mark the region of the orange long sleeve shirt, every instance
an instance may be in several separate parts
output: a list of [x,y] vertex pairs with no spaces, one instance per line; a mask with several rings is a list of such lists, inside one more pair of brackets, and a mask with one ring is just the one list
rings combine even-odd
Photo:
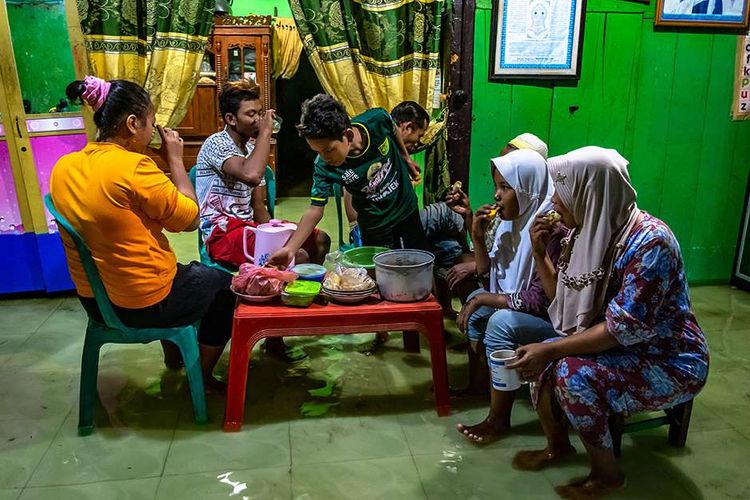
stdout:
[[[110,299],[117,306],[132,309],[144,308],[158,303],[169,294],[176,271],[176,258],[162,229],[177,233],[187,228],[198,216],[198,206],[194,201],[182,194],[148,156],[131,152],[114,143],[90,143],[81,151],[66,155],[59,159],[51,174],[50,189],[56,208],[81,235],[90,250]],[[90,298],[93,294],[72,240],[61,230],[70,273],[79,295]]]

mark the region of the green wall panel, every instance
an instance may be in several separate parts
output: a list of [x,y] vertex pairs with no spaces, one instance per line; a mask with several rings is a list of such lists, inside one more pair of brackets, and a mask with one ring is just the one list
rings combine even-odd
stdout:
[[551,156],[588,144],[617,148],[628,160],[640,207],[665,220],[677,235],[682,248],[689,279],[694,282],[727,282],[730,276],[750,163],[750,122],[732,122],[729,117],[736,36],[711,32],[653,31],[653,7],[613,0],[589,0],[587,8],[581,78],[578,82],[490,83],[487,78],[491,27],[491,2],[480,1],[476,16],[474,101],[470,175],[471,198],[475,205],[491,199],[493,190],[487,161],[511,138],[520,132],[533,132],[549,142]]
[[[38,3],[27,1],[7,4],[13,46],[23,98],[30,100],[33,113],[47,113],[49,109],[57,104],[61,98],[65,98],[65,88],[75,77],[74,65],[68,36],[64,5],[61,1],[57,3]],[[72,107],[65,110],[78,109]]]
[[232,4],[232,14],[238,16],[251,14],[262,15],[274,15],[274,7],[276,7],[278,12],[278,17],[292,17],[291,10],[287,1],[277,0],[234,0]]

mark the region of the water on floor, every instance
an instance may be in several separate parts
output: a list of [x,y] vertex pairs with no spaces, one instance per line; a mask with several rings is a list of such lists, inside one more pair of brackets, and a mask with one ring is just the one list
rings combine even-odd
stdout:
[[[513,415],[514,434],[482,448],[468,443],[454,430],[457,422],[477,422],[487,413],[484,403],[454,399],[452,415],[439,419],[433,410],[429,353],[405,354],[395,334],[377,356],[363,356],[373,334],[287,339],[310,356],[304,362],[290,366],[255,349],[251,359],[245,425],[240,433],[222,433],[223,397],[208,396],[210,423],[194,425],[184,375],[163,369],[159,344],[104,347],[101,357],[95,433],[87,437],[76,436],[79,365],[86,316],[74,297],[0,300],[0,499],[119,499],[182,498],[269,499],[554,498],[553,486],[587,473],[587,461],[582,454],[562,466],[539,473],[518,472],[509,466],[516,450],[544,446],[544,437],[527,397],[517,402]],[[750,407],[750,294],[726,287],[696,287],[691,290],[696,314],[708,337],[713,361],[708,384],[695,403],[686,449],[669,447],[665,427],[624,436],[622,465],[628,475],[628,487],[614,498],[746,498],[750,495],[748,418]],[[196,258],[194,233],[171,238],[181,262]],[[460,386],[465,377],[465,356],[458,350],[449,350],[450,381]],[[291,218],[305,207],[305,199],[281,202],[278,216]],[[323,225],[336,242],[336,217],[329,213]],[[453,325],[449,324],[453,345],[462,342]],[[217,374],[226,374],[226,353]]]

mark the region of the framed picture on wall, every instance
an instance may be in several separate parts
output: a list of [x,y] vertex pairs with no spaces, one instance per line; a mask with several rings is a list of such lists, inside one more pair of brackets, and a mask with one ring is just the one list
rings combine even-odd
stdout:
[[580,77],[580,72],[585,6],[585,0],[493,0],[489,78],[492,82],[513,79],[576,79]]
[[750,0],[656,0],[655,26],[707,27],[712,28],[747,28],[750,17]]

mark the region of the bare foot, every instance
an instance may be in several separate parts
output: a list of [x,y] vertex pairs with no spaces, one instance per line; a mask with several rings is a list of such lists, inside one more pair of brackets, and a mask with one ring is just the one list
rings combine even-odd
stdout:
[[388,340],[389,336],[388,332],[377,332],[375,338],[367,349],[363,351],[363,354],[367,356],[371,356],[377,353],[381,348]]
[[477,425],[468,426],[461,423],[456,425],[456,429],[469,440],[478,444],[487,444],[505,436],[509,431],[509,427],[498,423],[493,420],[489,416]]
[[556,450],[548,448],[541,450],[527,450],[518,452],[514,458],[512,463],[513,467],[519,470],[532,471],[538,471],[559,460],[575,454],[575,449],[571,446],[560,450]]
[[602,497],[625,487],[625,477],[623,475],[606,481],[590,477],[585,479],[571,482],[567,485],[555,487],[555,490],[561,498],[571,500],[584,500]]

